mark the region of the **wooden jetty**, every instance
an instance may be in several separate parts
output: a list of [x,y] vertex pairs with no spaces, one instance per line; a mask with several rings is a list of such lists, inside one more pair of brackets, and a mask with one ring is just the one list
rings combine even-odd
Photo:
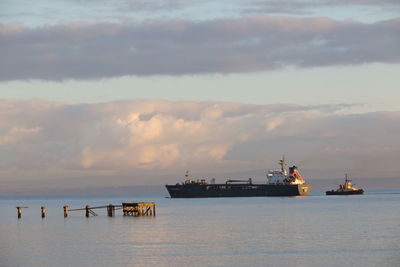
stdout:
[[154,216],[156,215],[155,204],[154,202],[141,202],[137,203],[122,203],[123,213],[124,216]]
[[155,202],[140,202],[138,203],[122,203],[122,205],[114,205],[110,204],[106,206],[100,206],[92,207],[86,204],[85,208],[69,209],[69,206],[63,206],[64,212],[64,218],[68,217],[68,212],[75,211],[85,211],[85,215],[87,218],[91,216],[99,216],[93,209],[107,209],[107,217],[115,217],[115,210],[123,210],[123,215],[126,216],[156,216]]
[[[98,214],[93,210],[98,209],[106,209],[108,217],[114,217],[116,210],[122,210],[124,216],[132,216],[136,217],[141,216],[156,216],[156,211],[155,206],[157,205],[153,202],[139,202],[137,203],[122,203],[122,205],[115,205],[111,204],[104,206],[98,206],[92,207],[87,204],[84,208],[80,208],[70,209],[68,205],[63,206],[63,210],[64,218],[68,217],[69,212],[76,211],[85,211],[85,215],[88,219],[91,216],[98,216]],[[17,206],[17,215],[19,220],[22,216],[22,208],[29,208],[26,206]],[[41,206],[41,217],[44,218],[46,217],[46,210],[45,206]]]

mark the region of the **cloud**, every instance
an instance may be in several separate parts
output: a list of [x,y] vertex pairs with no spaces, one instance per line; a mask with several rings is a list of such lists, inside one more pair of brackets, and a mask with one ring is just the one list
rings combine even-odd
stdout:
[[263,13],[265,12],[271,14],[277,13],[284,14],[310,14],[314,13],[317,9],[334,7],[339,8],[358,7],[369,8],[370,12],[372,8],[379,9],[384,9],[388,12],[393,11],[393,9],[400,9],[399,2],[396,0],[350,0],[346,1],[342,0],[261,0],[257,0],[253,2],[252,8],[245,8],[245,12],[256,13]]
[[154,1],[138,0],[100,0],[96,1],[92,0],[88,0],[84,1],[84,3],[80,0],[60,0],[69,4],[76,2],[76,4],[82,5],[82,4],[92,7],[106,6],[110,9],[115,9],[120,12],[135,11],[140,11],[147,10],[152,11],[160,9],[165,10],[163,9],[171,10],[179,8],[186,5],[192,5],[197,2],[189,0],[184,1],[182,0],[158,0]]
[[[398,0],[331,0],[253,0],[251,1],[231,1],[230,7],[241,6],[249,7],[250,6],[256,6],[258,11],[258,12],[263,11],[260,7],[271,13],[296,13],[303,10],[317,7],[336,6],[342,7],[355,6],[362,6],[382,8],[383,7],[394,7],[398,6]],[[85,1],[85,5],[95,8],[99,6],[107,6],[107,8],[112,10],[114,9],[119,11],[117,12],[134,12],[164,10],[174,11],[195,6],[195,7],[211,5],[209,1],[203,1],[201,2],[188,0],[184,1],[180,0],[162,0],[156,1],[134,0],[125,0],[117,1],[104,0],[100,1]],[[82,5],[82,1],[75,0],[76,3]],[[71,4],[71,1],[65,1],[70,4]],[[218,8],[214,4],[213,8]]]
[[[115,175],[140,171],[170,171],[181,172],[186,169],[225,172],[273,167],[277,158],[284,154],[304,168],[314,169],[322,168],[363,169],[366,174],[380,172],[390,176],[397,172],[395,162],[399,153],[400,112],[386,112],[359,114],[347,114],[333,111],[334,107],[291,105],[251,105],[236,103],[208,102],[177,102],[157,100],[139,100],[77,105],[38,100],[21,101],[11,100],[0,100],[0,109],[8,112],[0,112],[0,180],[37,179],[33,176],[54,178],[105,175]],[[139,179],[143,185],[147,182],[143,177]]]
[[259,16],[250,16],[245,18],[221,19],[206,21],[174,20],[165,21],[153,20],[131,25],[124,25],[108,23],[75,23],[64,25],[30,28],[8,24],[0,26],[0,48],[2,60],[0,67],[0,80],[38,79],[51,80],[76,79],[96,79],[129,75],[145,76],[154,75],[176,75],[218,73],[233,73],[262,71],[289,66],[306,67],[375,63],[398,63],[400,59],[398,48],[400,44],[400,19],[395,19],[368,24],[351,21],[338,21],[327,18],[299,18]]

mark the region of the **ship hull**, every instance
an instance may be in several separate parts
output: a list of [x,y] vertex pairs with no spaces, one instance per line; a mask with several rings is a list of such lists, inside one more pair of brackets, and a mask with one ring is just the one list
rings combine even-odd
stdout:
[[326,190],[326,195],[357,195],[365,193],[363,189],[359,189],[357,190],[340,191],[333,191],[335,190],[327,191]]
[[312,187],[310,184],[294,185],[286,185],[256,184],[196,184],[172,185],[165,185],[172,199],[173,198],[204,198],[227,197],[257,197],[280,196],[305,196],[310,194]]

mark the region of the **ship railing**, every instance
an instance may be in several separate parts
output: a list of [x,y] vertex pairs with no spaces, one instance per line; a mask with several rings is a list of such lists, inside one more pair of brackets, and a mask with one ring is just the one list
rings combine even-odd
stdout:
[[243,183],[252,184],[252,178],[247,179],[249,180],[244,180],[230,179],[226,181],[226,184],[237,183]]

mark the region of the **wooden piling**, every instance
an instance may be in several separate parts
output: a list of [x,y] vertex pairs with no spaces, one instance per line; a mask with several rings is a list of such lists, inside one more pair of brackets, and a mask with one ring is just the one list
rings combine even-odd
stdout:
[[107,215],[110,217],[114,217],[115,213],[115,206],[111,204],[110,203],[107,207]]
[[41,217],[44,218],[45,218],[46,209],[45,206],[41,206]]
[[90,216],[90,206],[88,205],[86,205],[85,210],[86,208],[86,213],[85,214],[87,218]]
[[22,216],[22,209],[25,208],[29,208],[26,206],[19,206],[15,207],[17,208],[17,216],[19,220]]
[[64,218],[67,218],[68,216],[68,206],[66,205],[67,206],[63,206],[64,214]]
[[18,218],[19,220],[22,216],[22,208],[20,207],[16,207],[17,209]]

